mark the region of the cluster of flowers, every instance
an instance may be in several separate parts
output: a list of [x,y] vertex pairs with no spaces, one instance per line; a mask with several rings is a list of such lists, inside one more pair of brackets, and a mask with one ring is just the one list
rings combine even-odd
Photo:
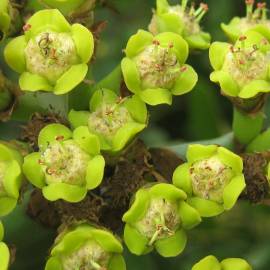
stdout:
[[[58,124],[51,124],[42,129],[38,138],[39,150],[23,157],[20,152],[5,143],[0,143],[0,217],[12,212],[17,203],[24,177],[42,191],[44,197],[49,201],[64,200],[71,203],[77,203],[84,199],[88,191],[99,187],[103,180],[105,164],[103,153],[114,155],[120,152],[148,125],[148,113],[146,105],[171,104],[173,95],[181,95],[192,90],[198,80],[198,76],[192,67],[185,63],[189,54],[189,49],[206,49],[210,47],[210,60],[215,72],[211,74],[211,81],[219,83],[223,94],[231,99],[248,103],[252,108],[257,105],[260,96],[270,93],[270,80],[269,71],[270,33],[267,27],[269,23],[265,15],[265,6],[261,4],[253,11],[253,1],[247,1],[247,17],[243,19],[233,19],[231,24],[221,26],[234,44],[215,42],[210,46],[210,35],[202,31],[199,24],[208,7],[202,3],[197,10],[193,6],[187,7],[187,0],[182,0],[181,5],[170,6],[166,0],[157,0],[157,9],[149,26],[149,32],[141,29],[129,39],[121,65],[123,77],[126,85],[132,94],[127,97],[121,97],[114,91],[102,88],[95,91],[90,100],[88,111],[70,111],[68,117],[71,128]],[[123,216],[125,243],[131,252],[138,255],[149,253],[154,249],[164,257],[176,256],[184,250],[187,240],[186,231],[198,225],[203,217],[212,217],[232,208],[246,186],[243,171],[243,161],[239,156],[222,147],[214,145],[190,145],[187,152],[187,162],[179,166],[174,172],[172,183],[150,183],[137,191],[129,209]],[[90,1],[63,1],[43,0],[48,6],[56,9],[47,9],[36,12],[23,27],[24,35],[19,36],[10,41],[4,51],[5,60],[11,68],[20,74],[19,84],[22,91],[48,91],[60,96],[68,93],[83,81],[88,71],[88,65],[94,51],[94,37],[87,27],[77,23],[70,25],[65,16]],[[45,269],[100,269],[118,270],[125,269],[125,263],[121,254],[123,250],[121,243],[110,231],[85,223],[81,223],[69,228],[59,235],[52,250]],[[239,259],[228,259],[219,263],[216,258],[210,256],[195,265],[192,270],[209,269],[229,270],[234,269],[249,270],[247,263]],[[0,18],[5,18],[0,27],[5,36],[10,32],[12,7],[7,0],[0,4]],[[0,243],[0,261],[6,270],[9,258],[8,251],[5,245]],[[2,239],[2,227],[0,227],[0,239]]]

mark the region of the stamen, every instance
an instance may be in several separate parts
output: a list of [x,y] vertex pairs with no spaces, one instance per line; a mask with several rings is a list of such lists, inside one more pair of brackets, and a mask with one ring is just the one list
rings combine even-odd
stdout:
[[198,11],[200,12],[196,15],[194,16],[197,17],[195,21],[196,21],[198,24],[207,12],[209,9],[207,4],[203,3],[202,4],[201,2],[200,7],[195,13],[199,12]]
[[60,141],[64,140],[64,136],[62,135],[58,135],[58,137],[57,135],[55,139],[58,141]]
[[31,29],[31,25],[29,24],[25,24],[23,27],[23,31],[25,32]]
[[185,12],[187,6],[188,0],[182,0],[181,5],[182,11]]
[[187,66],[182,66],[180,69],[180,70],[182,73],[186,71],[187,70]]
[[246,5],[246,15],[247,19],[251,20],[252,19],[253,11],[253,6],[255,1],[253,0],[247,0],[245,1]]

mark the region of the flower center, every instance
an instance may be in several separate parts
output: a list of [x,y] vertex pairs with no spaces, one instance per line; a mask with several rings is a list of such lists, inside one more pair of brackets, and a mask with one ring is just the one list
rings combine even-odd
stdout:
[[0,161],[0,197],[6,195],[6,191],[4,185],[4,179],[6,168],[6,164],[2,161]]
[[[260,51],[256,45],[246,48],[245,45],[245,36],[239,38],[240,39],[242,43],[241,47],[236,48],[232,46],[230,51],[227,55],[224,64],[224,69],[230,73],[230,74],[240,87],[242,87],[253,80],[259,79],[263,79],[267,77],[268,67],[270,60],[270,53],[265,54]],[[266,45],[267,40],[262,40],[262,45]]]
[[53,83],[57,81],[61,76],[64,73],[74,64],[77,62],[77,57],[76,48],[73,40],[70,35],[64,33],[44,32],[29,41],[25,50],[26,61],[27,69],[32,73],[40,75],[48,80]]
[[190,169],[190,173],[193,189],[193,193],[198,197],[214,201],[219,203],[223,203],[223,193],[225,186],[229,183],[233,176],[233,173],[231,168],[225,165],[216,157],[211,157],[211,158],[196,162],[192,165]]
[[96,241],[92,240],[91,240],[67,256],[63,256],[62,259],[63,270],[107,270],[107,267],[109,262],[110,256]]
[[97,134],[102,135],[108,139],[109,139],[116,134],[116,132],[126,124],[132,120],[131,116],[127,109],[119,104],[103,104],[100,108],[95,111],[96,112],[91,113],[88,122],[88,126],[90,131]]
[[70,140],[71,141],[65,141],[63,142],[59,141],[51,143],[43,153],[39,162],[42,166],[44,170],[46,181],[48,184],[53,183],[65,183],[73,185],[82,185],[85,183],[85,179],[87,167],[88,162],[90,158],[88,154],[83,151],[76,143]]
[[135,226],[140,233],[148,238],[149,238],[149,246],[153,245],[156,240],[162,239],[173,235],[179,227],[181,223],[180,218],[177,212],[177,205],[164,199],[160,198],[158,199],[152,199],[150,205],[146,214],[143,219],[137,222]]
[[181,67],[176,55],[173,50],[173,44],[168,44],[167,48],[161,47],[159,41],[155,40],[152,45],[149,46],[135,58],[136,65],[139,71],[142,82],[142,86],[144,89],[149,88],[171,88],[181,73]]

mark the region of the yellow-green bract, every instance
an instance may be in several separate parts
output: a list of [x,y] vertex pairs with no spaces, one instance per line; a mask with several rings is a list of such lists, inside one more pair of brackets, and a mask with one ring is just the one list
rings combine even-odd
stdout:
[[93,36],[87,28],[79,24],[70,25],[59,11],[55,9],[50,9],[37,12],[29,19],[24,27],[25,31],[24,35],[14,38],[6,47],[4,51],[5,60],[12,69],[21,74],[19,80],[20,89],[27,91],[37,91],[41,90],[54,92],[57,95],[65,94],[77,86],[85,77],[88,70],[88,63],[93,53],[94,47],[94,43]]
[[187,5],[188,0],[182,0],[180,5],[170,6],[167,0],[157,0],[156,4],[157,8],[154,14],[151,22],[149,26],[149,31],[154,34],[165,32],[173,32],[181,35],[187,41],[190,48],[193,49],[205,49],[209,48],[210,44],[211,38],[210,34],[203,31],[200,26],[200,22],[203,17],[208,10],[208,6],[202,2],[200,6],[196,11],[193,5],[189,8]]
[[160,255],[166,257],[174,257],[181,253],[184,249],[186,244],[187,238],[185,230],[190,229],[194,227],[201,222],[201,219],[199,213],[185,201],[187,197],[186,193],[183,191],[170,184],[160,183],[162,184],[154,184],[149,187],[142,188],[138,190],[132,203],[129,210],[123,215],[123,221],[126,223],[124,231],[124,240],[129,250],[136,255],[142,255],[150,252],[155,248]]
[[103,157],[100,154],[100,145],[96,136],[86,134],[78,128],[73,131],[60,124],[50,124],[41,130],[38,139],[38,143],[40,151],[32,153],[26,156],[24,160],[23,169],[24,174],[32,184],[41,189],[45,198],[51,201],[62,199],[71,202],[80,202],[86,195],[88,190],[94,189],[99,186],[103,178],[105,162]]
[[122,255],[123,247],[117,238],[111,233],[105,230],[96,228],[87,224],[81,224],[63,233],[57,238],[54,246],[51,251],[50,257],[46,265],[45,270],[59,270],[82,269],[97,269],[120,270],[125,270],[126,268],[125,262]]
[[20,189],[22,182],[22,171],[21,167],[23,159],[19,152],[15,150],[12,146],[8,146],[7,144],[0,143],[0,216],[4,216],[10,213],[14,209],[17,204],[17,201],[19,197]]
[[112,152],[116,152],[121,150],[133,139],[135,135],[142,131],[147,126],[148,115],[146,106],[144,102],[140,100],[137,96],[133,96],[122,98],[117,95],[112,91],[107,89],[96,90],[91,99],[89,108],[90,112],[86,111],[77,111],[71,110],[69,114],[69,120],[73,127],[77,128],[86,134],[91,134],[97,136],[100,142],[101,150]]
[[209,217],[221,214],[225,210],[230,210],[235,204],[239,196],[246,186],[243,172],[243,162],[240,156],[237,155],[223,147],[220,147],[216,145],[195,145],[189,145],[187,152],[187,162],[177,167],[173,175],[173,181],[174,185],[184,190],[188,196],[187,202],[192,206],[197,209],[202,217]]
[[4,229],[3,225],[0,220],[0,270],[7,270],[9,265],[10,257],[9,249],[5,243],[3,242],[2,241],[4,237]]
[[230,43],[219,42],[215,42],[210,46],[209,55],[211,64],[214,69],[210,77],[211,81],[218,83],[221,87],[222,93],[229,97],[237,97],[246,100],[250,100],[255,103],[254,98],[255,98],[262,94],[270,92],[270,79],[269,72],[270,62],[269,55],[270,45],[265,36],[256,31],[250,30],[245,35],[240,37],[233,47]]
[[148,32],[140,29],[137,33],[130,38],[125,49],[126,57],[122,60],[121,65],[124,78],[127,88],[136,95],[140,97],[144,102],[150,105],[156,105],[164,103],[168,104],[172,104],[172,95],[182,95],[192,90],[197,83],[198,77],[193,68],[185,63],[189,53],[188,44],[180,35],[170,32],[165,32],[155,36]]
[[201,260],[192,267],[192,270],[252,270],[252,268],[244,259],[238,258],[231,258],[225,259],[220,262],[217,259],[217,258],[212,255],[210,255]]

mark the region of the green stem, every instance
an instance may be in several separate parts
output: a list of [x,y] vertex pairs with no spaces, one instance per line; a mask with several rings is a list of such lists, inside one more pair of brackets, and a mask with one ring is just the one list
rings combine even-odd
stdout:
[[188,0],[182,0],[181,7],[182,7],[182,11],[185,12],[187,6]]
[[238,142],[244,145],[246,145],[254,139],[255,137],[259,135],[263,127],[264,119],[264,115],[261,111],[253,115],[250,115],[239,111],[238,109],[234,108],[233,121],[233,129],[234,135]]

